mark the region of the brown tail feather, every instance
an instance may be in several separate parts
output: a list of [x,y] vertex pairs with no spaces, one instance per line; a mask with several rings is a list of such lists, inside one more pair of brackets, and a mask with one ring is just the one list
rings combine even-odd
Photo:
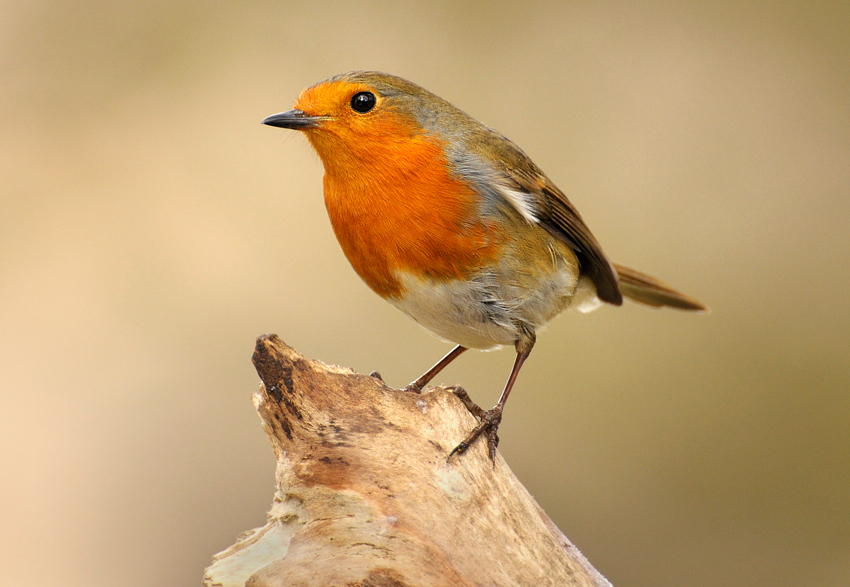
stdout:
[[619,277],[619,287],[623,295],[637,302],[656,307],[667,306],[681,309],[708,312],[709,308],[693,298],[677,291],[667,284],[655,278],[632,269],[613,263]]

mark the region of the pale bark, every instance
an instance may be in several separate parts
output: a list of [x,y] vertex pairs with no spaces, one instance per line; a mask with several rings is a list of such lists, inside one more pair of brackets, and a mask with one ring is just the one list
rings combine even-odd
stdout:
[[267,525],[241,535],[236,544],[216,556],[204,579],[207,586],[298,587],[548,586],[610,587],[610,583],[596,571],[544,513],[498,454],[494,465],[488,458],[482,441],[465,454],[447,459],[448,452],[477,424],[456,396],[442,388],[428,388],[420,395],[391,388],[376,378],[304,358],[274,335],[258,339],[253,361],[264,384],[253,398],[277,459],[277,489]]

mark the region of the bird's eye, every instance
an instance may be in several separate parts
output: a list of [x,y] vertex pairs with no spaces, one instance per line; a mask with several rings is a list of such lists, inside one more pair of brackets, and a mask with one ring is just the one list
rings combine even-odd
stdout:
[[357,92],[351,99],[350,104],[353,110],[359,113],[365,113],[373,109],[376,103],[376,97],[372,92]]

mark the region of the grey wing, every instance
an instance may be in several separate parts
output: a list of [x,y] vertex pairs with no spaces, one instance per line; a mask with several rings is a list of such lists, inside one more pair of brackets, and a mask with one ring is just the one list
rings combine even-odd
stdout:
[[478,131],[464,138],[466,148],[451,158],[458,170],[463,170],[460,175],[472,181],[478,189],[489,192],[496,191],[506,200],[528,221],[539,224],[557,238],[569,245],[576,253],[582,273],[590,277],[597,289],[597,295],[602,301],[621,306],[623,300],[616,271],[578,212],[565,195],[516,144],[494,130],[482,126]]
[[619,280],[617,272],[602,250],[599,244],[577,211],[564,194],[544,176],[544,186],[540,189],[541,208],[548,208],[547,213],[540,214],[539,223],[552,234],[568,243],[575,251],[580,263],[581,270],[591,278],[597,289],[597,295],[601,300],[616,305],[621,305],[623,300],[619,287]]

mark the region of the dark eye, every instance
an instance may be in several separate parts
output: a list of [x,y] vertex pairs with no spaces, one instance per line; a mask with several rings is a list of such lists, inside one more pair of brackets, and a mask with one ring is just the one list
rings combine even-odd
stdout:
[[353,110],[360,113],[365,113],[370,111],[376,105],[376,98],[374,94],[370,92],[357,92],[351,99],[350,104]]

